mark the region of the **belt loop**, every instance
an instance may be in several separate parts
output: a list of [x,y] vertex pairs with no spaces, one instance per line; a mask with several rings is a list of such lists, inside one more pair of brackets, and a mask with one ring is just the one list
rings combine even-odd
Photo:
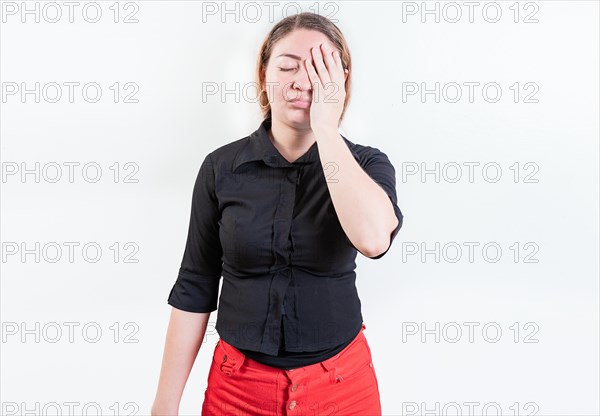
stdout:
[[330,379],[330,381],[332,384],[336,382],[336,378],[335,376],[336,370],[334,366],[333,368],[332,366],[331,371],[329,371]]
[[336,375],[336,367],[334,366],[333,365],[329,371],[329,375],[330,383],[334,384],[339,382],[343,381],[343,379],[342,375]]
[[327,372],[328,370],[328,372],[335,368],[334,363],[335,365],[335,361],[339,356],[341,352],[339,352],[339,353],[332,357],[330,357],[330,358],[320,362],[320,363]]
[[243,364],[246,358],[247,357],[243,354],[242,353],[240,358],[236,360],[237,362],[235,366],[234,367],[235,371],[238,371],[239,369]]

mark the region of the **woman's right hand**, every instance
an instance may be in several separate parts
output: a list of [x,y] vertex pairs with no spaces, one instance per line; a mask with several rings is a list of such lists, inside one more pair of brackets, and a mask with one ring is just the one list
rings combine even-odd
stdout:
[[158,386],[151,412],[151,416],[178,416],[179,406],[185,385],[205,335],[207,325],[210,313],[195,313],[183,311],[173,307],[167,332]]
[[151,416],[177,416],[179,412],[178,411],[178,406],[174,406],[169,404],[161,404],[155,400],[152,406],[151,411]]

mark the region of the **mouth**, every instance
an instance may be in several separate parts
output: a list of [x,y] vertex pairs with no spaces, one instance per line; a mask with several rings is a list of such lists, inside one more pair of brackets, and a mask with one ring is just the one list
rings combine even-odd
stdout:
[[300,99],[296,99],[294,100],[290,100],[290,103],[294,106],[300,108],[306,108],[310,107],[311,103],[311,101],[304,100]]

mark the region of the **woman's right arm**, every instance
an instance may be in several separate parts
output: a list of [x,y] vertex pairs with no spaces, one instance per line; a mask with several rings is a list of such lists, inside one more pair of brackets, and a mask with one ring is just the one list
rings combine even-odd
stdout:
[[207,324],[211,313],[195,313],[183,311],[173,307],[171,313],[166,338],[159,381],[156,395],[151,412],[151,416],[173,416],[177,415],[184,388],[205,335]]

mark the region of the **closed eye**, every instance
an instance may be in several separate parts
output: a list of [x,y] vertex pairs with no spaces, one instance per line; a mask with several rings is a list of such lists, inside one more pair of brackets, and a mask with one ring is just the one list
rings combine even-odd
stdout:
[[280,66],[280,70],[286,72],[291,71],[296,69],[298,68],[281,68]]

